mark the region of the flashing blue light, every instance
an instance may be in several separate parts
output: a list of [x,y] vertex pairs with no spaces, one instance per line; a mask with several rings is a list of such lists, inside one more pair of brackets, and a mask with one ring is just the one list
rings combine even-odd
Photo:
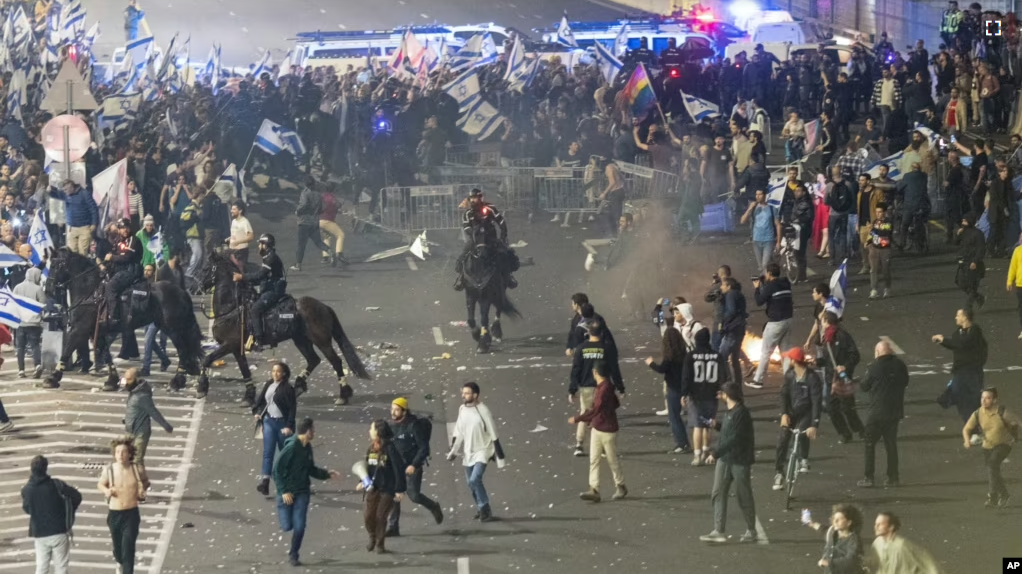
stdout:
[[745,19],[751,17],[762,8],[751,0],[735,0],[729,7],[729,11],[736,19]]

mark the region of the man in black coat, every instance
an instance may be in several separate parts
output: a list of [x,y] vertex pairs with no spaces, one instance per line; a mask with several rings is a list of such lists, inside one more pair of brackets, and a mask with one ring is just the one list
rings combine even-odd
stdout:
[[985,265],[984,260],[986,248],[986,241],[983,232],[976,228],[976,214],[970,213],[964,216],[961,222],[962,227],[957,231],[956,242],[959,246],[959,265],[956,278],[956,283],[966,295],[965,308],[971,310],[975,309],[974,304],[981,308],[985,302],[985,296],[979,293],[980,282],[985,274]]
[[859,487],[870,488],[874,486],[875,455],[876,443],[882,438],[887,456],[887,477],[885,487],[899,486],[898,454],[896,441],[899,422],[904,416],[904,397],[909,378],[906,364],[895,355],[889,343],[882,340],[875,347],[875,360],[869,367],[859,390],[869,394],[871,400],[866,420],[865,459],[864,478],[857,483]]
[[78,490],[62,481],[51,478],[47,473],[49,460],[38,454],[30,463],[31,474],[28,482],[22,489],[23,511],[30,516],[29,527],[29,536],[34,538],[36,560],[42,571],[47,571],[52,558],[55,572],[68,572],[70,557],[70,532],[73,526],[75,512],[82,502],[82,496]]
[[[406,479],[406,496],[409,501],[422,506],[429,510],[437,524],[441,524],[444,518],[441,506],[421,492],[424,467],[427,464],[430,452],[430,439],[426,430],[431,427],[428,420],[418,417],[410,412],[407,399],[399,396],[391,403],[391,412],[392,420],[388,423],[394,434],[393,443],[404,460]],[[388,518],[387,537],[400,536],[401,501],[395,501]]]

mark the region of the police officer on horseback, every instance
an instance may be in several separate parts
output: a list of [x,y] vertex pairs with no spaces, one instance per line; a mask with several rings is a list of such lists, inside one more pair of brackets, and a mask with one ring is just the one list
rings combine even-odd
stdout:
[[143,247],[140,240],[131,231],[130,219],[125,218],[117,221],[116,228],[119,237],[111,252],[106,255],[100,264],[101,271],[108,272],[110,276],[105,286],[105,293],[108,319],[111,329],[121,321],[119,298],[123,291],[142,278],[143,272],[141,264],[143,253]]
[[233,281],[260,285],[260,295],[250,308],[252,335],[247,342],[246,351],[259,351],[258,347],[263,337],[263,327],[262,314],[284,296],[286,289],[286,282],[284,274],[284,265],[275,251],[275,237],[270,234],[262,234],[258,241],[259,253],[262,259],[260,269],[251,273],[234,273]]
[[518,285],[516,280],[508,268],[509,251],[508,240],[508,230],[506,222],[500,211],[490,203],[484,201],[483,192],[477,188],[473,188],[468,198],[468,208],[463,215],[463,229],[467,240],[466,254],[476,245],[481,243],[493,247],[501,261],[501,267],[504,273],[508,288],[514,289]]

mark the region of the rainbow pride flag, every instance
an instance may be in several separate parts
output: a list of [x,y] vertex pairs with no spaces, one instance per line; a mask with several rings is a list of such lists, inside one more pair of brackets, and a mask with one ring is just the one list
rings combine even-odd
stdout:
[[647,73],[643,65],[639,64],[634,71],[628,82],[624,88],[624,95],[631,108],[633,118],[638,119],[645,119],[650,109],[656,102],[656,96],[653,90]]

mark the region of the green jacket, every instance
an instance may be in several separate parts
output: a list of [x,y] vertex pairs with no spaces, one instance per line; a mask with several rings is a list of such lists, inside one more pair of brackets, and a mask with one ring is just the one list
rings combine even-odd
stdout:
[[325,469],[317,467],[314,462],[312,445],[303,446],[297,435],[287,438],[273,471],[273,476],[278,493],[300,494],[309,492],[311,483],[310,476],[324,481],[329,478],[329,472]]
[[[143,253],[141,263],[143,268],[148,265],[153,265],[155,269],[157,264],[156,254],[150,251],[148,247],[151,237],[143,228],[136,233],[136,237],[140,240],[143,248]],[[165,262],[170,259],[170,255],[169,242],[164,241],[162,244],[162,257]]]
[[185,234],[186,239],[201,239],[200,228],[201,206],[193,200],[189,203],[180,216],[180,225]]

